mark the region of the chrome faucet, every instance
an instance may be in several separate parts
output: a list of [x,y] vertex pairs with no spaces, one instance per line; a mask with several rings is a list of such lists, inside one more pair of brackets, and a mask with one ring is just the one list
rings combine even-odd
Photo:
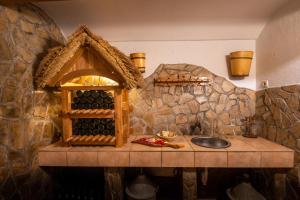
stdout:
[[254,117],[244,117],[246,118],[240,121],[244,122],[244,125],[245,127],[243,136],[248,137],[258,137],[253,133],[252,132],[252,126],[255,122],[255,121]]
[[203,132],[202,127],[200,122],[199,121],[197,122],[193,125],[191,126],[191,130],[192,134],[196,133],[200,133],[200,136]]
[[215,119],[214,118],[211,122],[210,137],[215,137],[215,133],[217,128],[217,120]]

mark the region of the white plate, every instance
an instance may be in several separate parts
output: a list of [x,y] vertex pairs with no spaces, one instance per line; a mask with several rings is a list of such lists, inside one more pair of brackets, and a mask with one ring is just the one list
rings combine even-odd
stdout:
[[161,133],[157,133],[156,136],[160,138],[164,139],[168,141],[172,141],[177,137],[176,133],[173,137],[166,137],[161,135]]

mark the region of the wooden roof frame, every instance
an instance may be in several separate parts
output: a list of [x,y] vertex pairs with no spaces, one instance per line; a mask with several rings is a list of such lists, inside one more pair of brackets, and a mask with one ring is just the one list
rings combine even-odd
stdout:
[[[127,56],[100,37],[95,35],[85,26],[80,26],[75,33],[72,34],[65,45],[59,46],[48,50],[48,54],[42,60],[35,74],[35,81],[37,88],[52,87],[56,87],[60,85],[60,81],[64,78],[65,73],[71,68],[73,63],[88,49],[91,49],[96,57],[104,62],[105,64],[111,68],[109,70],[119,76],[118,81],[122,80],[123,82],[118,84],[123,87],[129,89],[137,87],[142,87],[143,83],[143,78],[141,73],[133,64]],[[100,72],[95,74],[101,74],[101,67],[95,67],[94,70]]]

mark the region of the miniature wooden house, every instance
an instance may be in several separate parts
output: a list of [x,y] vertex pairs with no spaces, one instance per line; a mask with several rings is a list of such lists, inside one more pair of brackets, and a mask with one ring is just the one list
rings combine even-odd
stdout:
[[72,145],[112,145],[118,147],[122,146],[127,140],[129,133],[129,117],[128,90],[140,86],[143,82],[142,76],[138,69],[134,67],[130,60],[125,55],[101,38],[93,34],[83,25],[71,36],[66,44],[49,50],[48,54],[42,61],[36,73],[35,80],[38,88],[53,87],[61,91],[62,103],[63,141]]

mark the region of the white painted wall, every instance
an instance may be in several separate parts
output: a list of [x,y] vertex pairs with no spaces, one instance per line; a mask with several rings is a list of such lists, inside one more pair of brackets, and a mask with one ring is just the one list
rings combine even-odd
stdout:
[[42,1],[36,4],[44,10],[55,20],[62,30],[65,35],[70,35],[79,24],[85,24],[96,33],[111,41],[156,41],[164,40],[166,41],[197,40],[252,39],[256,39],[269,18],[276,10],[290,0],[187,0],[102,0],[73,0],[71,1]]
[[[146,77],[153,73],[157,66],[164,63],[168,64],[185,63],[198,65],[206,68],[216,74],[229,79],[228,70],[226,60],[226,55],[229,55],[231,51],[246,50],[255,50],[255,40],[212,40],[208,41],[139,41],[117,42],[109,42],[128,55],[133,52],[146,52],[146,72],[143,77]],[[256,89],[256,82],[255,78],[256,70],[256,61],[254,57],[249,77],[238,80],[231,80],[235,85],[252,89]]]
[[269,80],[269,87],[275,87],[293,84],[300,83],[300,1],[296,0],[291,0],[290,3],[278,11],[267,24],[263,30],[256,43],[257,59],[257,89],[261,89],[261,80]]

